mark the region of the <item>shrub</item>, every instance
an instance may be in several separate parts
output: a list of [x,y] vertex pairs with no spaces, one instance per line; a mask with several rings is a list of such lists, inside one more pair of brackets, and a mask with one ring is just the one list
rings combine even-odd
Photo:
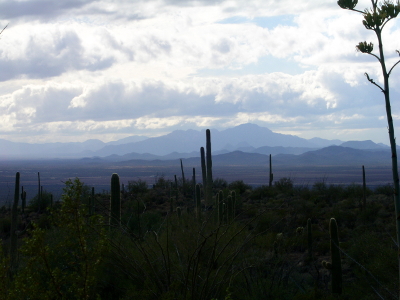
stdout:
[[38,211],[44,211],[49,207],[51,206],[52,196],[52,194],[44,190],[41,194],[41,198],[39,199],[38,195],[34,196],[29,203],[29,206],[31,210]]
[[391,184],[385,184],[387,185],[380,186],[375,189],[375,194],[381,194],[385,195],[389,197],[393,196],[393,190],[394,192],[393,185]]
[[140,179],[136,181],[128,181],[128,191],[129,193],[134,195],[143,194],[147,192],[148,191],[148,187],[147,182]]
[[228,186],[229,189],[232,190],[236,191],[240,195],[244,193],[248,190],[252,190],[252,186],[249,185],[244,183],[243,180],[239,180],[231,182]]
[[219,190],[224,189],[228,187],[228,184],[226,180],[221,178],[216,178],[215,180],[214,178],[213,184],[213,188]]
[[0,218],[0,233],[4,236],[8,236],[10,232],[11,226],[11,220],[10,216],[6,216],[2,218]]
[[[24,244],[20,250],[21,255],[20,268],[16,274],[9,292],[9,299],[97,299],[97,271],[105,245],[104,223],[101,217],[97,215],[87,218],[86,207],[82,202],[83,184],[77,179],[74,181],[68,180],[65,187],[61,209],[51,213],[52,229],[46,230],[34,225],[34,229],[30,232],[30,236],[24,240]],[[95,230],[89,224],[96,225]]]
[[274,185],[277,190],[282,193],[289,194],[293,192],[293,182],[290,178],[284,177],[282,178],[281,178],[277,181],[275,181]]

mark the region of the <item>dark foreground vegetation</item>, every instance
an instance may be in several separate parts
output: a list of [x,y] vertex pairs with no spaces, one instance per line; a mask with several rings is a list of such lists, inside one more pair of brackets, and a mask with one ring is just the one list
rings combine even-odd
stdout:
[[[112,190],[113,194],[97,193],[77,179],[67,182],[61,201],[53,201],[51,196],[44,191],[24,207],[18,206],[16,230],[12,230],[12,212],[4,206],[0,209],[0,232],[2,240],[2,250],[0,256],[0,299],[236,299],[391,299],[397,297],[398,268],[395,237],[394,206],[391,186],[382,186],[373,191],[358,185],[329,185],[322,181],[309,186],[294,186],[290,178],[282,178],[271,185],[253,188],[240,180],[230,183],[218,178],[213,180],[212,199],[205,202],[202,188],[196,206],[194,181],[178,178],[175,182],[159,177],[151,189],[144,181],[130,181],[127,186]],[[343,291],[338,293],[334,252],[329,226],[331,218],[335,218],[338,226],[341,269],[339,285]],[[117,203],[110,206],[110,198]]]

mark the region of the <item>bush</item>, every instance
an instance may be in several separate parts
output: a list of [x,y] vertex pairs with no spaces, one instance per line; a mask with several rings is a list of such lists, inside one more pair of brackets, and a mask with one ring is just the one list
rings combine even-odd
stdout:
[[[28,238],[24,239],[24,244],[20,249],[20,268],[17,272],[10,287],[8,299],[98,299],[96,287],[99,279],[97,272],[105,246],[105,238],[104,223],[101,217],[96,214],[87,219],[86,205],[82,204],[83,185],[77,178],[74,182],[68,179],[62,200],[62,205],[59,210],[51,212],[52,229],[46,230],[35,225]],[[96,229],[91,227],[91,223]]]
[[375,194],[381,194],[385,195],[389,197],[393,196],[393,190],[394,192],[393,185],[391,184],[385,184],[387,185],[380,186],[375,189]]
[[282,193],[289,194],[293,192],[293,182],[290,178],[284,177],[282,178],[281,178],[277,181],[275,181],[274,185],[277,190]]
[[38,193],[34,198],[33,197],[29,203],[29,206],[31,210],[36,211],[44,211],[49,207],[52,205],[52,194],[44,190],[41,194],[41,198],[39,198]]
[[153,186],[154,189],[169,189],[171,185],[171,180],[166,180],[164,176],[164,175],[159,176],[157,175],[155,183]]
[[0,232],[4,237],[4,235],[7,236],[10,234],[11,224],[11,218],[10,216],[6,216],[2,218],[0,218]]
[[213,184],[213,188],[219,190],[227,188],[228,184],[226,180],[221,178],[216,178],[215,180],[214,178]]
[[147,192],[148,191],[148,187],[147,182],[140,179],[136,181],[128,181],[128,191],[129,193],[134,195],[143,194]]
[[249,185],[244,183],[243,180],[236,180],[238,181],[234,181],[229,184],[228,187],[230,190],[234,190],[235,191],[240,195],[246,192],[246,190],[252,190],[252,186]]

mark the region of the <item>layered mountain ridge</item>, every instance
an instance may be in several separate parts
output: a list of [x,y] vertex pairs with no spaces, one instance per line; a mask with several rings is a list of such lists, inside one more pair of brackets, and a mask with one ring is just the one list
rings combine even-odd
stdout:
[[[205,146],[205,130],[198,131],[194,130],[177,130],[163,136],[149,138],[142,136],[132,136],[116,141],[105,143],[99,140],[90,140],[80,143],[47,143],[43,144],[15,143],[0,138],[0,159],[33,159],[70,158],[97,157],[103,160],[116,162],[134,160],[171,160],[182,158],[198,157],[200,147]],[[388,146],[370,141],[353,141],[345,142],[338,140],[328,140],[320,138],[305,139],[297,136],[276,133],[267,128],[248,123],[220,131],[211,128],[213,155],[226,154],[237,151],[267,155],[300,155],[330,146],[341,146],[370,151],[389,150]]]

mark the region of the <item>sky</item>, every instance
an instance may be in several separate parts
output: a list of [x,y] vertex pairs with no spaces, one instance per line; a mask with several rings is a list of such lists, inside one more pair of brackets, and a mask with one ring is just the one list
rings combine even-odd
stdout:
[[[374,42],[376,54],[377,42],[373,32],[366,30],[362,23],[362,15],[341,9],[336,1],[304,0],[300,1],[286,0],[200,0],[196,1],[180,0],[0,0],[0,27],[8,26],[0,36],[0,138],[13,141],[34,143],[84,141],[90,139],[99,139],[106,142],[134,135],[157,136],[178,130],[211,128],[221,130],[246,123],[254,123],[280,133],[297,135],[301,137],[349,140],[368,140],[389,144],[384,98],[379,89],[368,82],[364,75],[365,71],[378,83],[382,82],[379,63],[374,57],[356,52],[355,47],[360,41]],[[388,22],[383,32],[385,55],[389,69],[399,58],[396,49],[400,49],[400,19]],[[400,65],[392,71],[390,79],[392,106],[396,132],[400,132]],[[356,8],[362,10],[370,6],[370,1],[360,0]]]

